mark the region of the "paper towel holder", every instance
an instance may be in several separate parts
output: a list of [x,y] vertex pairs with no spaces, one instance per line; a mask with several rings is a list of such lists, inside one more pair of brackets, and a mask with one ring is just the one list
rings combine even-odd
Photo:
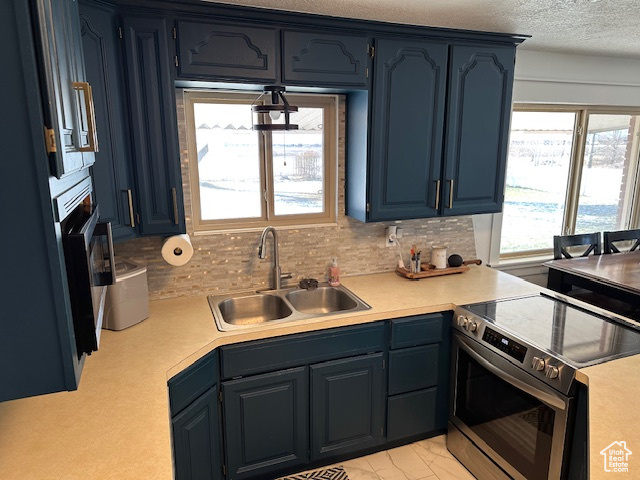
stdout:
[[194,252],[190,237],[186,234],[180,234],[166,238],[162,246],[161,253],[164,260],[170,265],[178,267],[183,266],[191,260]]

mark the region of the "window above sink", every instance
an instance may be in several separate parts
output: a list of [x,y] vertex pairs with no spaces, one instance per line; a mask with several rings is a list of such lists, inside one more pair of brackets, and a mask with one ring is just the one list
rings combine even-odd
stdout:
[[[291,113],[291,123],[299,125],[298,130],[260,132],[252,129],[252,105],[261,104],[260,93],[242,93],[223,91],[191,91],[185,91],[185,109],[188,141],[190,178],[195,231],[202,231],[257,228],[268,225],[281,226],[330,223],[336,222],[337,131],[337,97],[333,95],[305,94],[287,94],[288,100],[299,108],[298,112]],[[271,123],[282,123],[283,117],[275,119],[268,116]]]

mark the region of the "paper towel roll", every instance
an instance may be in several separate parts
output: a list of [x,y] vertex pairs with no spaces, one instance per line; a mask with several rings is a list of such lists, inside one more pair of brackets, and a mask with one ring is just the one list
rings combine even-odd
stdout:
[[169,237],[164,242],[161,250],[162,256],[167,263],[174,266],[183,266],[193,257],[193,247],[190,239],[187,234],[182,234]]

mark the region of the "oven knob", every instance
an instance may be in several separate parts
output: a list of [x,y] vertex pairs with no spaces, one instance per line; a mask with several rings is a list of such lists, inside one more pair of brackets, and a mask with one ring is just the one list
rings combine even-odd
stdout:
[[466,328],[468,331],[475,332],[477,331],[478,325],[475,321],[472,320],[467,323]]
[[541,358],[537,357],[533,357],[532,362],[532,367],[537,371],[541,371],[545,370],[545,360]]
[[460,327],[467,328],[468,320],[468,318],[462,315],[459,315],[457,319],[457,325]]
[[550,366],[552,365],[546,367],[545,374],[547,378],[553,379],[557,378],[559,374],[559,369],[555,366]]

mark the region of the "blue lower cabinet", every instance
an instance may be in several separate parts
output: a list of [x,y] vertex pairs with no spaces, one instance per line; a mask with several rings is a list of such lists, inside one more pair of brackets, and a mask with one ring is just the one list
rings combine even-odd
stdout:
[[438,364],[440,345],[438,344],[427,345],[393,351],[389,353],[389,384],[388,391],[389,395],[393,395],[403,393],[433,386],[438,383]]
[[387,442],[394,442],[404,439],[408,441],[441,433],[446,429],[448,419],[451,312],[446,312],[391,320],[391,337],[389,357],[387,419]]
[[301,367],[224,382],[222,386],[224,429],[226,450],[227,479],[231,480],[258,477],[268,477],[269,473],[298,466],[302,466],[308,462],[309,438],[309,408],[308,367]]
[[218,415],[217,386],[215,385],[172,419],[175,462],[175,480],[218,480],[223,478],[221,454],[221,445]]
[[384,384],[383,367],[384,353],[377,353],[352,358],[337,360],[311,366],[312,460],[317,460],[384,444]]
[[388,427],[387,434],[387,440],[390,441],[421,435],[436,429],[436,410],[437,390],[436,386],[431,388],[405,394],[389,397],[387,423]]

